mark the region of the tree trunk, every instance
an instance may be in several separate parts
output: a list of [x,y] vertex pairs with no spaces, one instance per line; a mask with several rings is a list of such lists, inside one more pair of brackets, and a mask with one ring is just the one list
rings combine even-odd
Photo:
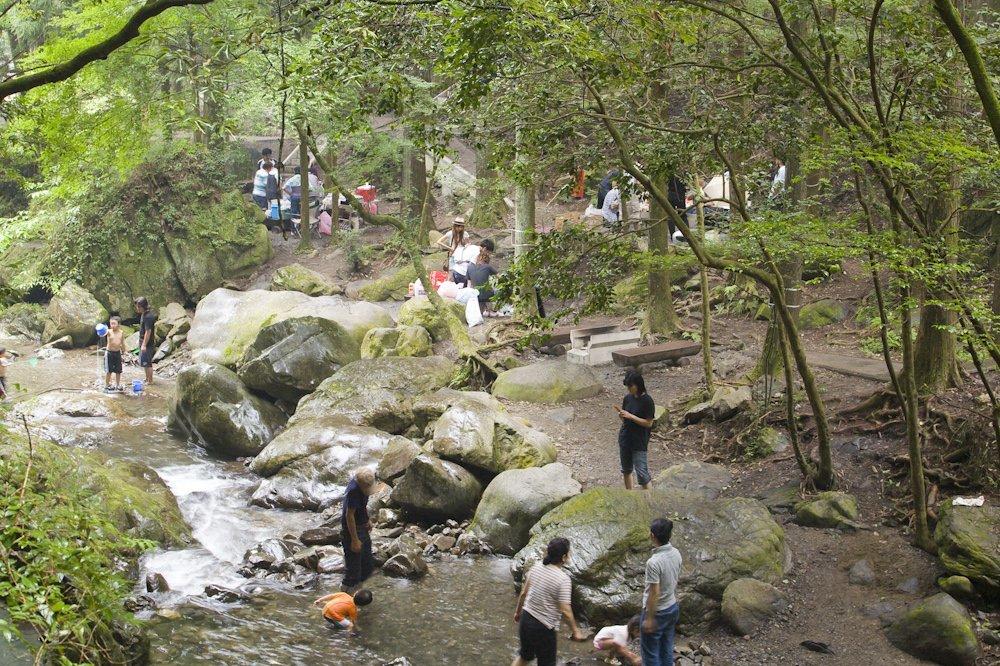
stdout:
[[[707,396],[711,396],[714,392],[714,376],[711,349],[711,317],[707,267],[703,264],[699,264],[699,269],[701,300],[702,329],[701,335],[703,366]],[[704,195],[701,186],[700,176],[695,175],[696,188],[698,235],[704,242],[705,234],[705,223],[703,199]]]
[[[645,326],[645,334],[670,336],[678,329],[678,323],[672,297],[671,272],[655,263],[648,271],[648,290]],[[651,198],[648,238],[649,251],[653,256],[654,261],[663,260],[671,252],[668,214],[655,198]],[[667,192],[667,179],[659,179],[656,185]]]
[[[535,227],[535,210],[536,190],[534,186],[517,183],[515,190],[514,252],[515,261],[524,255],[532,243]],[[529,275],[525,273],[525,278],[520,287],[521,293],[518,301],[524,311],[517,313],[522,316],[537,316],[538,312],[533,281]]]
[[300,135],[299,161],[300,167],[300,240],[296,253],[307,253],[313,250],[311,239],[311,216],[309,196],[310,196],[309,169],[310,159],[306,137]]

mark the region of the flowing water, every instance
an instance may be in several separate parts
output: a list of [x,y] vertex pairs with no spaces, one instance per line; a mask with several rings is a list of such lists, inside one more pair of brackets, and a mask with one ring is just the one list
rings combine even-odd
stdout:
[[[306,589],[259,580],[250,602],[226,605],[202,595],[206,584],[237,587],[249,582],[235,571],[246,550],[266,538],[295,534],[319,522],[316,514],[263,509],[247,503],[258,481],[239,463],[212,459],[195,446],[171,436],[165,429],[167,399],[174,386],[166,380],[137,396],[126,394],[107,399],[99,392],[99,359],[80,351],[50,360],[28,359],[29,348],[12,342],[8,346],[26,353],[9,371],[10,382],[21,386],[16,404],[34,397],[45,402],[29,426],[41,435],[69,444],[97,448],[110,456],[144,463],[156,470],[175,496],[196,541],[190,548],[152,552],[142,558],[140,581],[149,573],[161,573],[172,591],[153,595],[160,607],[175,608],[182,617],[171,620],[153,619],[150,624],[154,664],[295,665],[381,664],[404,655],[415,666],[444,664],[465,665],[509,664],[516,650],[516,629],[511,618],[516,598],[506,558],[446,559],[430,562],[431,574],[416,582],[375,576],[368,584],[376,600],[360,612],[361,637],[351,638],[325,624],[312,600],[338,588],[340,575],[321,576]],[[74,400],[106,406],[85,417],[57,413]],[[575,655],[578,663],[597,663],[587,656],[587,646],[560,641],[563,659]],[[127,379],[138,375],[138,369],[127,368]]]

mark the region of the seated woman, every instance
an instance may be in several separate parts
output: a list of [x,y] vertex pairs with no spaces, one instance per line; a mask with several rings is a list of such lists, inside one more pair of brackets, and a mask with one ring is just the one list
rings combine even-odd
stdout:
[[497,269],[490,264],[491,254],[495,249],[495,245],[491,239],[484,239],[479,247],[479,254],[476,262],[468,267],[467,275],[470,286],[479,290],[478,300],[482,311],[486,313],[491,299],[495,291],[489,286],[490,278],[498,274]]

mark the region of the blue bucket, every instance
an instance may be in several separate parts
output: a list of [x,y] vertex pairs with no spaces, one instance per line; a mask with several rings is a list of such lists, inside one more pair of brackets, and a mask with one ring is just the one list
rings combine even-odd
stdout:
[[143,388],[143,384],[142,380],[136,379],[132,381],[132,387],[133,393],[138,394],[142,392]]

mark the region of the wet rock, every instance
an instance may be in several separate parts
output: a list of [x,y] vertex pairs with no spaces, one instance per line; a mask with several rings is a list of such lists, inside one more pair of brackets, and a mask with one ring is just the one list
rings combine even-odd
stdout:
[[382,666],[411,666],[411,662],[405,657],[399,657],[388,662],[384,662]]
[[943,578],[938,581],[940,588],[954,598],[960,601],[971,600],[977,596],[971,580],[964,576],[953,575]]
[[71,339],[72,347],[84,347],[96,341],[95,324],[107,322],[108,312],[92,294],[73,282],[66,282],[51,299],[47,308],[48,318],[45,322],[42,340],[48,343],[67,336]]
[[787,602],[783,594],[776,588],[769,584],[750,578],[742,578],[734,581],[727,586],[723,594],[721,610],[723,618],[733,631],[740,636],[752,635],[769,619],[775,616],[787,607]]
[[538,403],[555,404],[569,402],[598,395],[603,391],[603,385],[599,378],[591,368],[559,360],[548,360],[501,372],[493,385],[492,392],[495,397],[511,400]]
[[318,566],[320,562],[329,557],[340,557],[341,551],[339,547],[326,545],[328,546],[311,546],[298,551],[293,554],[284,561],[295,566],[299,566],[311,571],[318,572]]
[[181,615],[177,610],[171,609],[163,608],[165,609],[158,609],[155,614],[159,618],[165,620],[176,620],[181,619]]
[[802,330],[809,330],[818,328],[842,321],[847,317],[847,311],[843,304],[833,299],[822,299],[802,306],[799,316],[799,325]]
[[457,541],[455,537],[443,534],[436,537],[430,544],[435,550],[442,552],[450,551],[455,545]]
[[493,479],[486,488],[480,501],[470,528],[496,554],[514,555],[529,542],[529,530],[543,515],[563,502],[580,493],[581,485],[572,476],[571,469],[560,463],[552,463],[542,467],[505,471]]
[[295,548],[295,544],[287,540],[272,538],[259,543],[244,554],[243,561],[250,566],[256,568],[268,568],[276,562],[284,560],[293,554]]
[[221,602],[230,604],[244,602],[249,600],[249,596],[245,593],[239,590],[228,588],[219,585],[211,584],[204,588],[204,595],[217,600]]
[[398,512],[392,509],[380,509],[377,514],[376,521],[377,524],[383,526],[393,526],[400,521],[400,516]]
[[383,574],[392,577],[416,579],[425,576],[428,572],[428,567],[421,555],[412,553],[401,553],[391,557],[382,567]]
[[940,593],[919,602],[909,609],[887,629],[887,637],[894,646],[914,656],[948,666],[973,666],[979,655],[979,647],[972,620],[965,608],[946,593]]
[[850,494],[835,491],[821,492],[816,498],[798,503],[795,508],[795,522],[800,525],[821,528],[852,528],[856,525],[858,518],[858,509],[856,499]]
[[854,563],[849,570],[849,582],[856,585],[867,586],[875,585],[876,579],[875,573],[867,559],[863,559]]
[[331,505],[342,496],[344,487],[357,467],[374,465],[392,440],[401,438],[374,428],[353,425],[341,417],[333,416],[294,420],[292,425],[274,439],[255,457],[250,466],[251,471],[267,478],[258,488],[252,499],[255,505],[294,509],[321,510]]
[[376,328],[369,330],[362,342],[360,352],[362,358],[377,358],[394,356],[399,357],[419,357],[432,355],[433,351],[432,346],[433,342],[430,333],[421,326],[411,326],[403,325],[395,328]]
[[942,505],[934,535],[940,561],[948,572],[969,578],[977,588],[987,596],[1000,596],[1000,507],[994,506],[972,507],[954,506],[950,500]]
[[336,545],[341,543],[341,530],[339,526],[326,526],[305,530],[300,536],[300,541],[307,546]]
[[[417,326],[426,330],[434,341],[450,340],[451,334],[445,316],[439,312],[426,296],[417,296],[406,301],[400,309],[397,317],[399,325],[406,326]],[[460,323],[465,324],[465,306],[450,299],[444,299],[444,306],[449,308]]]
[[[40,360],[50,360],[62,358],[66,355],[61,347],[50,346],[52,347],[43,347],[36,350],[34,357]],[[67,336],[51,344],[55,345],[61,341],[65,341],[68,349],[72,347],[72,340]]]
[[700,462],[684,462],[667,468],[657,475],[652,484],[654,488],[664,490],[681,490],[695,493],[711,499],[718,497],[721,492],[732,483],[732,474],[725,466]]
[[286,319],[261,329],[238,363],[238,375],[248,388],[294,404],[317,388],[325,380],[345,365],[360,358],[358,341],[336,322],[318,317],[306,316]]
[[413,422],[413,402],[417,396],[434,391],[449,384],[456,368],[453,362],[441,356],[424,357],[391,357],[358,360],[345,366],[320,384],[316,391],[302,399],[290,424],[318,416],[341,416],[355,425],[367,425],[395,434],[402,434]]
[[202,447],[216,454],[232,457],[254,456],[259,453],[284,425],[285,417],[277,407],[250,393],[234,372],[221,366],[199,363],[184,368],[177,376],[176,386],[168,417],[168,427],[175,432],[191,438]]
[[390,326],[394,323],[388,311],[372,303],[347,301],[337,296],[311,297],[296,291],[272,291],[254,290],[243,292],[220,288],[213,291],[199,302],[187,339],[196,361],[216,363],[234,367],[262,328],[286,319],[307,316],[312,316],[335,321],[359,344],[370,328]]
[[732,581],[741,578],[753,578],[773,583],[783,576],[787,555],[784,532],[760,502],[746,498],[710,499],[689,492],[654,490],[642,493],[616,488],[594,488],[574,497],[544,515],[531,531],[531,542],[515,556],[511,571],[519,581],[525,570],[540,560],[544,545],[555,536],[567,537],[573,545],[567,569],[574,581],[574,606],[593,622],[611,622],[638,612],[641,602],[645,563],[649,556],[648,527],[653,518],[665,515],[677,517],[671,542],[681,551],[686,568],[679,584],[681,603],[681,625],[687,630],[703,629],[718,619],[723,592]]
[[491,553],[489,546],[484,543],[480,538],[471,532],[465,532],[458,537],[455,548],[460,555],[475,554],[487,554]]
[[135,595],[126,598],[123,603],[123,607],[129,612],[134,613],[153,610],[156,608],[156,601],[151,597],[147,595]]
[[318,561],[316,568],[317,573],[322,574],[342,573],[345,569],[345,563],[342,555],[336,554],[327,554]]
[[391,497],[393,502],[403,508],[407,514],[422,520],[436,521],[451,518],[463,519],[473,515],[482,492],[482,485],[471,473],[457,464],[441,460],[429,454],[420,454],[411,464],[392,490]]
[[379,479],[389,482],[401,476],[416,456],[421,453],[422,449],[409,439],[399,437],[392,440],[388,443],[378,464],[377,475]]
[[159,573],[148,573],[145,579],[145,585],[147,592],[163,593],[171,590],[168,583],[163,575]]
[[271,284],[271,291],[291,291],[300,292],[310,296],[329,296],[343,293],[343,288],[333,283],[321,274],[298,263],[293,263],[276,270],[272,277]]

